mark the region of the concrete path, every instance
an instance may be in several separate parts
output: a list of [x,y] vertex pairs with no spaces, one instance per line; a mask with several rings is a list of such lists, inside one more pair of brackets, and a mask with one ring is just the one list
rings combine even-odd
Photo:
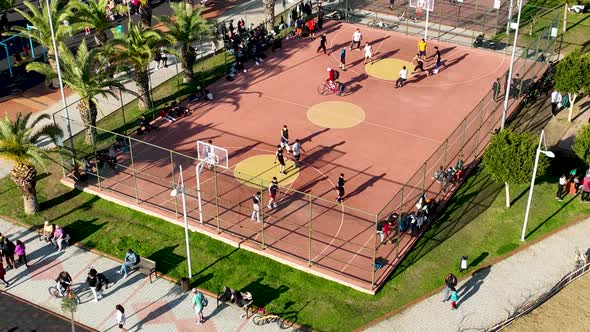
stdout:
[[[240,319],[244,311],[231,306],[216,307],[216,299],[208,296],[209,304],[204,311],[206,322],[201,326],[195,325],[195,314],[191,306],[192,293],[183,293],[178,285],[161,278],[155,279],[152,284],[145,275],[134,272],[125,279],[115,273],[120,268],[120,263],[97,254],[74,246],[59,252],[51,245],[39,240],[36,234],[22,227],[0,219],[0,232],[13,241],[20,239],[26,245],[30,268],[20,266],[16,269],[7,271],[6,280],[11,284],[7,289],[1,284],[0,291],[4,291],[54,312],[62,314],[60,307],[60,300],[50,295],[48,288],[55,285],[55,279],[61,271],[66,271],[73,277],[73,289],[82,301],[75,315],[76,321],[100,331],[117,331],[115,316],[115,306],[120,303],[126,310],[127,321],[126,328],[130,331],[192,331],[196,330],[209,331],[282,331],[276,323],[260,327],[253,324],[251,319]],[[85,281],[88,271],[92,267],[105,274],[108,279],[116,283],[105,290],[103,298],[97,303],[93,302],[93,296]]]
[[566,274],[574,270],[574,253],[577,248],[583,253],[590,248],[590,218],[549,237],[514,255],[475,274],[469,279],[465,280],[458,285],[458,310],[451,310],[449,302],[442,302],[443,294],[438,293],[390,318],[385,320],[365,331],[449,331],[484,330],[504,320],[519,306],[525,302],[536,298],[546,292]]

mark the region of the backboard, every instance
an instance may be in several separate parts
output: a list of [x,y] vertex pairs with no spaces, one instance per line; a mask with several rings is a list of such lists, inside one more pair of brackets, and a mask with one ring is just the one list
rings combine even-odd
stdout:
[[222,148],[206,142],[197,140],[197,156],[200,161],[204,161],[210,165],[213,165],[227,169],[229,169],[229,160],[228,153],[227,149]]
[[427,8],[429,12],[432,12],[434,7],[434,0],[410,0],[409,2],[409,6],[413,8],[415,8],[419,7],[424,9]]

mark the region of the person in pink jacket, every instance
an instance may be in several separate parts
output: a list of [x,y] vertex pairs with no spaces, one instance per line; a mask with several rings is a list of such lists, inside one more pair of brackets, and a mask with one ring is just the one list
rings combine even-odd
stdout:
[[16,242],[15,254],[17,257],[19,265],[24,263],[27,268],[28,268],[28,262],[26,256],[26,252],[25,245],[22,241],[18,240]]

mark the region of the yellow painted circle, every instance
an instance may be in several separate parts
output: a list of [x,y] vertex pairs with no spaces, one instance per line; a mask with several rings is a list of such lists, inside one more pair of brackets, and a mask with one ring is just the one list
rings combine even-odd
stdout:
[[365,65],[365,69],[368,75],[380,79],[385,80],[394,81],[398,79],[400,70],[405,66],[408,71],[408,77],[410,77],[413,69],[413,65],[409,62],[393,58],[384,58]]
[[307,114],[309,121],[321,127],[339,129],[353,127],[363,122],[365,118],[365,113],[362,108],[352,103],[336,101],[329,101],[317,104],[308,109]]
[[294,163],[292,159],[292,155],[285,150],[284,153],[287,174],[281,174],[279,171],[279,163],[274,164],[275,155],[267,154],[254,156],[241,161],[234,168],[234,177],[240,182],[246,185],[257,189],[261,189],[261,183],[264,188],[268,188],[272,178],[276,176],[280,186],[287,186],[295,181],[299,174],[299,168],[294,168]]

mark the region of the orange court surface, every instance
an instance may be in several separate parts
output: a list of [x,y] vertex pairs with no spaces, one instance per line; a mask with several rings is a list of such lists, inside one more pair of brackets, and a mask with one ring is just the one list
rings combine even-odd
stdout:
[[[170,123],[158,119],[161,130],[135,138],[196,158],[196,141],[212,140],[214,145],[228,149],[230,170],[205,168],[201,176],[203,225],[199,225],[194,159],[173,157],[169,152],[138,142],[132,144],[133,161],[126,154],[118,154],[122,170],[101,180],[101,187],[118,199],[144,208],[168,219],[182,220],[178,200],[168,195],[178,178],[178,165],[182,165],[191,227],[233,244],[238,244],[296,267],[368,292],[375,292],[409,249],[410,236],[402,236],[396,251],[391,244],[379,246],[374,224],[383,214],[378,214],[410,178],[443,143],[490,90],[494,80],[505,72],[509,65],[509,58],[501,54],[450,44],[428,41],[426,69],[431,71],[434,64],[434,46],[438,46],[442,55],[442,68],[438,74],[428,76],[421,72],[411,75],[403,88],[394,87],[401,66],[406,65],[411,74],[413,66],[410,62],[416,53],[419,38],[386,31],[359,27],[362,34],[362,47],[369,41],[373,48],[373,64],[363,64],[364,50],[348,50],[355,25],[328,21],[322,31],[327,33],[328,54],[316,53],[320,39],[285,39],[282,48],[273,53],[268,50],[263,64],[256,66],[252,60],[245,64],[247,72],[240,72],[234,81],[220,80],[207,88],[215,95],[214,101],[189,104],[193,116]],[[273,161],[283,124],[288,126],[291,145],[297,137],[302,143],[301,168],[295,168],[288,152],[287,175],[282,175]],[[346,47],[347,70],[340,70],[340,79],[350,91],[344,96],[318,94],[318,87],[327,77],[327,67],[338,68],[338,56],[342,47]],[[251,220],[253,193],[263,190],[262,224]],[[278,176],[280,188],[275,209],[268,209],[268,185],[273,176]],[[335,187],[340,173],[344,173],[346,194],[343,204],[337,204]],[[371,266],[376,256],[386,258],[386,266],[376,271]],[[426,177],[430,179],[438,165],[430,165]],[[409,207],[415,205],[415,194],[406,199]],[[133,186],[139,187],[137,198]]]

